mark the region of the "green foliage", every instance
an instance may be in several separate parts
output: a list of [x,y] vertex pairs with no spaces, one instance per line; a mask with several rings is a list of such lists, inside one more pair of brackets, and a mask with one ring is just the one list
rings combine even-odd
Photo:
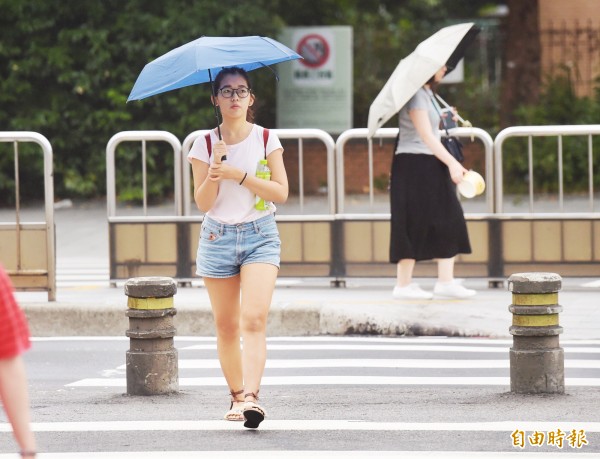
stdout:
[[[206,85],[187,88],[147,100],[124,103],[137,77],[146,63],[175,47],[203,35],[275,35],[275,27],[273,21],[265,21],[263,12],[269,2],[261,0],[249,2],[198,0],[172,0],[165,2],[158,0],[105,0],[101,2],[74,0],[51,2],[44,0],[0,0],[0,104],[0,131],[22,130],[39,132],[49,139],[54,151],[55,194],[59,197],[86,197],[99,196],[105,193],[105,150],[107,142],[115,133],[126,130],[158,129],[171,132],[181,139],[194,130],[208,128],[216,123],[209,101],[209,91]],[[151,173],[149,190],[159,196],[168,193],[173,183],[173,155],[167,155],[156,173]],[[12,159],[4,156],[0,162],[1,190],[11,193]],[[20,192],[26,196],[31,188],[24,183]],[[119,178],[118,189],[129,185]],[[40,178],[28,174],[29,182]]]
[[[568,69],[563,69],[554,76],[547,79],[542,89],[539,104],[532,106],[522,105],[515,112],[519,125],[528,126],[594,124],[600,114],[600,98],[597,93],[596,98],[578,97],[574,89]],[[559,187],[559,143],[556,137],[537,137],[532,139],[533,183],[535,192],[546,193],[556,193]],[[562,159],[564,188],[565,192],[584,192],[589,188],[588,151],[588,136],[562,136]],[[528,154],[529,148],[526,138],[508,139],[503,148],[504,185],[507,192],[524,193],[528,191],[530,182],[528,174],[529,165]],[[600,148],[600,139],[596,137],[592,143],[592,149],[597,152]],[[597,186],[600,181],[600,169],[594,172],[593,180]]]
[[[478,10],[490,2],[482,0],[323,0],[309,4],[292,0],[255,0],[251,2],[202,0],[65,0],[58,2],[43,0],[0,0],[0,131],[22,130],[39,132],[48,138],[54,149],[54,182],[56,198],[98,197],[105,194],[105,151],[108,141],[115,133],[127,130],[166,130],[183,140],[190,132],[214,126],[215,122],[207,85],[194,86],[126,104],[126,98],[144,65],[167,51],[201,36],[262,35],[276,37],[282,26],[351,25],[354,31],[354,126],[365,127],[369,106],[401,58],[411,52],[416,44],[448,21],[477,16]],[[148,150],[148,190],[152,199],[168,196],[173,190],[173,158],[167,148]],[[128,148],[122,143],[125,164],[118,163],[117,192],[123,200],[138,199],[141,192],[141,156],[139,144]],[[269,71],[251,72],[257,95],[257,122],[269,126],[275,125],[275,81]],[[458,95],[462,106],[477,126],[481,126],[492,105],[480,90],[466,89]],[[13,200],[14,180],[12,157],[0,149],[0,204]],[[33,197],[42,178],[40,172],[22,174],[21,195]],[[477,73],[464,87],[477,87]],[[31,164],[42,160],[34,155]]]

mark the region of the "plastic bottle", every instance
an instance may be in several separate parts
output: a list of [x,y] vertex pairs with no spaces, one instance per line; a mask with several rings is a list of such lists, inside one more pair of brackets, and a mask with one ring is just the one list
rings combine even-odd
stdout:
[[[271,172],[267,165],[267,159],[261,159],[257,165],[256,176],[261,179],[267,180],[271,180]],[[264,200],[257,195],[256,197],[255,210],[269,210],[269,203]]]

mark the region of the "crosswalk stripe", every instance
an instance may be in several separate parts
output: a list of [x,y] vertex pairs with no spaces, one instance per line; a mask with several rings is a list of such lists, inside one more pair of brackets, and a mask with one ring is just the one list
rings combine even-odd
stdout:
[[[242,457],[246,459],[280,459],[284,457],[288,459],[324,459],[335,458],[364,459],[365,457],[415,459],[437,459],[441,457],[448,459],[576,459],[597,457],[597,453],[573,452],[490,452],[468,451],[331,451],[297,451],[268,450],[262,451],[243,449],[245,450],[211,451],[141,451],[113,452],[41,453],[37,455],[38,459],[77,459],[81,458],[92,459],[193,459],[201,457],[213,459],[229,459],[233,457]],[[0,459],[15,459],[15,454],[0,454]]]
[[[277,344],[272,344],[267,346],[269,351],[284,350],[315,350],[319,351],[326,350],[341,350],[352,351],[356,350],[373,351],[396,351],[457,352],[488,353],[508,353],[509,347],[458,346],[448,345],[408,345],[400,344],[396,345],[358,344]],[[600,354],[600,348],[586,347],[572,347],[570,348],[563,348],[565,352],[589,353]],[[185,350],[216,350],[216,344],[202,344],[198,345],[193,345],[181,348]]]
[[[589,433],[600,433],[600,422],[569,422],[559,421],[555,422],[521,421],[461,422],[377,422],[361,420],[276,420],[266,419],[261,425],[261,431],[398,431],[414,431],[429,432],[458,431],[481,432],[513,432],[518,429],[525,432],[542,431],[555,431],[559,429],[565,432],[569,432],[573,430]],[[219,420],[214,421],[202,420],[174,420],[97,421],[65,422],[37,422],[31,423],[32,431],[37,432],[103,432],[126,431],[231,431],[244,430],[242,423],[230,422]],[[0,432],[11,432],[9,423],[0,423]]]
[[[428,369],[505,369],[510,367],[509,359],[495,360],[413,359],[341,359],[296,359],[284,360],[272,359],[266,361],[266,369],[294,369],[325,368],[405,368]],[[220,369],[220,362],[216,359],[178,359],[178,369]],[[600,361],[594,360],[572,360],[566,359],[564,363],[565,368],[581,369],[585,368],[592,369],[600,368]],[[116,370],[126,370],[126,364],[118,366]]]
[[[304,337],[267,337],[267,343],[284,342],[309,342],[318,343],[322,342],[357,343],[367,343],[420,344],[431,344],[462,343],[465,347],[473,345],[475,343],[479,346],[487,346],[494,347],[502,345],[506,347],[510,346],[514,342],[510,339],[459,338],[443,337],[358,337],[336,336],[306,336]],[[31,337],[35,341],[92,341],[96,340],[109,341],[119,341],[130,340],[125,336],[52,336],[50,337]],[[573,349],[579,349],[578,346],[587,345],[595,345],[600,346],[600,340],[560,340],[560,347],[569,346]],[[203,342],[216,343],[216,337],[198,336],[174,336],[175,342]]]
[[[317,385],[465,385],[470,386],[474,385],[481,386],[510,386],[510,377],[404,377],[382,376],[265,376],[260,383],[264,386]],[[66,385],[66,387],[126,387],[126,378],[87,378]],[[179,378],[179,387],[206,387],[223,386],[227,384],[223,377],[199,377],[197,378]],[[600,386],[600,378],[565,378],[565,386],[596,387]]]

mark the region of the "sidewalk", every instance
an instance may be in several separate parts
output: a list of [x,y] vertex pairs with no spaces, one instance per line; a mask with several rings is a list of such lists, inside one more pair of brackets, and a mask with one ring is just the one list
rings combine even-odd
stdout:
[[[465,300],[449,300],[441,299],[413,301],[391,299],[392,279],[350,279],[346,288],[330,288],[328,279],[280,279],[275,291],[268,323],[268,335],[274,336],[339,335],[437,336],[474,336],[502,338],[510,337],[509,330],[513,317],[507,309],[513,299],[506,288],[488,288],[486,279],[467,279],[464,285],[477,290],[478,294],[473,298]],[[108,286],[59,287],[56,302],[48,302],[46,293],[17,292],[17,296],[29,319],[33,336],[104,335],[123,335],[128,327],[126,315],[127,301],[122,285],[112,288]],[[593,279],[564,279],[558,302],[564,307],[559,321],[564,330],[561,339],[600,339],[600,291]],[[214,330],[207,291],[202,286],[179,288],[174,299],[177,312],[175,323],[179,336],[214,336]],[[433,287],[434,279],[420,279],[421,284],[430,291]]]

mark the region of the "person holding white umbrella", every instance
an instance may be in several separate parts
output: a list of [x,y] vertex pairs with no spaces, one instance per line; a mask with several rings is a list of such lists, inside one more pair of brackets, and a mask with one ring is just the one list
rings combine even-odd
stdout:
[[391,221],[390,262],[397,264],[397,278],[393,293],[393,298],[413,300],[433,298],[433,293],[423,290],[413,279],[415,263],[421,260],[438,260],[438,278],[433,292],[437,296],[451,298],[467,298],[477,294],[454,280],[455,255],[471,252],[464,213],[456,195],[455,184],[459,184],[467,170],[449,153],[440,141],[439,127],[441,119],[435,100],[433,90],[448,71],[454,68],[479,30],[473,23],[467,23],[445,27],[418,45],[414,52],[400,61],[394,72],[370,107],[368,124],[370,137],[376,136],[376,130],[399,111],[399,134],[392,165],[390,187]]
[[440,117],[434,106],[432,87],[442,79],[446,71],[445,65],[410,100],[400,111],[400,131],[392,166],[390,190],[391,218],[390,262],[397,263],[397,283],[393,291],[394,299],[430,299],[434,295],[422,289],[412,280],[415,261],[436,259],[438,264],[438,279],[433,291],[436,296],[455,298],[465,298],[475,295],[475,291],[464,287],[454,280],[454,256],[460,253],[470,253],[471,249],[462,208],[457,198],[454,184],[459,183],[467,170],[443,147],[438,133]]

